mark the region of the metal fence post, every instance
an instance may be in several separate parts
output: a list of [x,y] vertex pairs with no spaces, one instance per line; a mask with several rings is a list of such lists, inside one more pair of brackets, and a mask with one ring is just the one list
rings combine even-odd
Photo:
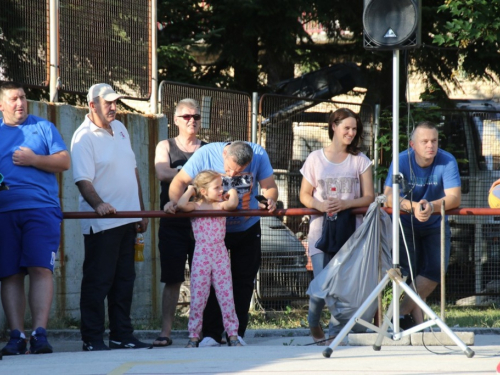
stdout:
[[251,124],[251,142],[256,143],[257,143],[257,129],[258,123],[257,119],[258,115],[258,103],[259,99],[258,94],[257,92],[253,92],[252,95],[252,103]]
[[151,62],[151,89],[150,106],[150,110],[152,114],[158,114],[158,80],[157,47],[157,0],[151,0]]
[[442,199],[442,203],[440,208],[441,220],[441,237],[440,241],[441,257],[441,305],[440,303],[441,309],[441,321],[445,322],[446,288],[445,281],[446,268],[445,261],[445,222],[446,218],[445,213],[445,201],[446,200]]
[[50,0],[49,9],[49,14],[50,30],[49,34],[50,42],[50,51],[49,88],[50,102],[58,102],[58,62],[59,56],[58,47],[59,43],[58,42],[59,38],[58,31],[58,13],[59,4],[58,0]]
[[373,141],[374,153],[374,176],[375,186],[376,190],[379,194],[382,193],[381,188],[381,184],[378,178],[378,173],[377,168],[379,164],[379,146],[378,142],[379,130],[380,106],[380,104],[376,104],[374,108],[374,137]]

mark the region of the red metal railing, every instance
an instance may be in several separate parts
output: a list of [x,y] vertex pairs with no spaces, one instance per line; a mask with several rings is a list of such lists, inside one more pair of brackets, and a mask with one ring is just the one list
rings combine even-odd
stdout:
[[[321,215],[322,213],[314,209],[304,208],[289,208],[287,209],[278,209],[271,213],[265,210],[248,210],[226,211],[198,210],[193,212],[185,213],[180,212],[175,214],[168,214],[162,211],[122,211],[115,214],[100,216],[93,212],[63,212],[63,219],[116,218],[146,218],[177,217],[181,218],[190,217],[207,217],[242,216],[290,216],[313,215]],[[500,209],[482,208],[459,208],[445,211],[446,215],[496,216],[500,216]],[[362,208],[357,208],[352,210],[352,214],[362,214],[366,213],[367,207]],[[392,208],[383,208],[387,213],[392,214]],[[408,213],[401,212],[402,215]],[[434,215],[439,215],[439,213],[434,213]]]

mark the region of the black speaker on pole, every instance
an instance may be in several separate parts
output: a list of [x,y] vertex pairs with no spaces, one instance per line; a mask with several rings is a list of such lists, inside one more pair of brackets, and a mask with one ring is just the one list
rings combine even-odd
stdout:
[[363,22],[364,44],[364,49],[383,50],[405,49],[418,48],[421,43],[421,0],[364,0]]

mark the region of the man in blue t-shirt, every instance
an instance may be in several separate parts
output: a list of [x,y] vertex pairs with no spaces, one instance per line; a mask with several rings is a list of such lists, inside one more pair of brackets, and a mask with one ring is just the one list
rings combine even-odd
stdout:
[[[222,174],[224,191],[234,188],[238,191],[239,201],[238,209],[266,209],[265,204],[259,203],[254,196],[258,195],[259,185],[267,201],[267,208],[269,212],[275,211],[278,191],[273,175],[273,170],[266,152],[262,147],[256,144],[238,141],[233,143],[221,142],[208,144],[198,150],[187,162],[172,181],[169,190],[170,201],[165,206],[164,210],[168,213],[175,213],[177,209],[176,203],[197,174],[204,170],[214,170]],[[225,240],[226,247],[231,252],[231,263],[235,308],[239,323],[238,335],[243,338],[248,322],[248,312],[252,296],[255,278],[259,269],[261,256],[261,239],[260,217],[255,216],[245,217],[236,217],[227,217],[226,223],[227,229]],[[213,346],[220,345],[223,328],[221,312],[212,288],[203,319],[203,339],[199,346]]]
[[[401,210],[410,213],[400,217],[404,233],[400,233],[400,264],[405,275],[409,275],[409,264],[415,276],[413,283],[419,296],[424,300],[436,287],[440,280],[441,265],[440,258],[440,227],[441,217],[437,215],[430,216],[435,212],[440,212],[441,206],[444,200],[446,210],[457,208],[461,201],[461,182],[457,163],[455,158],[449,153],[438,148],[438,131],[433,123],[427,121],[417,124],[411,136],[410,143],[411,149],[400,153],[399,158],[400,171],[409,185],[409,192],[401,191],[399,202]],[[423,322],[423,313],[416,303],[406,295],[400,306],[400,327],[406,329]],[[388,197],[387,206],[393,207],[392,194],[392,181],[393,173],[391,164],[385,184],[384,194]],[[450,239],[451,235],[447,217],[445,217],[445,248],[446,260],[445,269],[447,268],[450,254]],[[410,258],[409,262],[402,235],[406,241]]]
[[30,354],[51,353],[53,349],[47,340],[46,331],[53,295],[53,282],[52,277],[56,256],[60,241],[60,228],[62,217],[58,192],[58,183],[55,174],[70,169],[70,157],[65,144],[55,126],[45,119],[28,114],[26,95],[22,86],[14,82],[5,82],[0,84],[0,109],[4,117],[0,121],[0,170],[9,189],[0,191],[0,275],[2,303],[10,330],[10,340],[2,350],[3,355],[25,354],[27,340],[24,332],[25,294],[24,282],[25,276],[29,275],[29,298],[33,330],[30,339]]

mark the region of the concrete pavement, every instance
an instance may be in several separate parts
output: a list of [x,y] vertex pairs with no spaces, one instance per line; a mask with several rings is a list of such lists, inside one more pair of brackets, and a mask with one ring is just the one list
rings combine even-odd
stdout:
[[[474,345],[470,347],[475,353],[474,358],[468,358],[455,346],[432,346],[392,345],[383,345],[381,351],[374,351],[371,346],[357,346],[349,345],[349,335],[344,341],[345,346],[336,347],[329,359],[323,357],[322,352],[325,347],[311,346],[312,339],[304,328],[295,330],[248,330],[245,340],[248,345],[244,347],[222,347],[186,349],[187,332],[177,332],[172,337],[174,344],[166,348],[143,349],[139,350],[128,349],[103,352],[82,352],[78,331],[49,331],[49,339],[55,350],[54,354],[9,356],[0,361],[0,374],[33,375],[50,375],[59,374],[82,375],[103,375],[140,374],[144,375],[175,374],[263,374],[267,375],[288,374],[419,374],[495,374],[500,360],[500,336],[497,330],[475,330]],[[152,342],[158,332],[144,331],[137,331],[135,335],[142,340]],[[365,340],[370,341],[370,336]]]

